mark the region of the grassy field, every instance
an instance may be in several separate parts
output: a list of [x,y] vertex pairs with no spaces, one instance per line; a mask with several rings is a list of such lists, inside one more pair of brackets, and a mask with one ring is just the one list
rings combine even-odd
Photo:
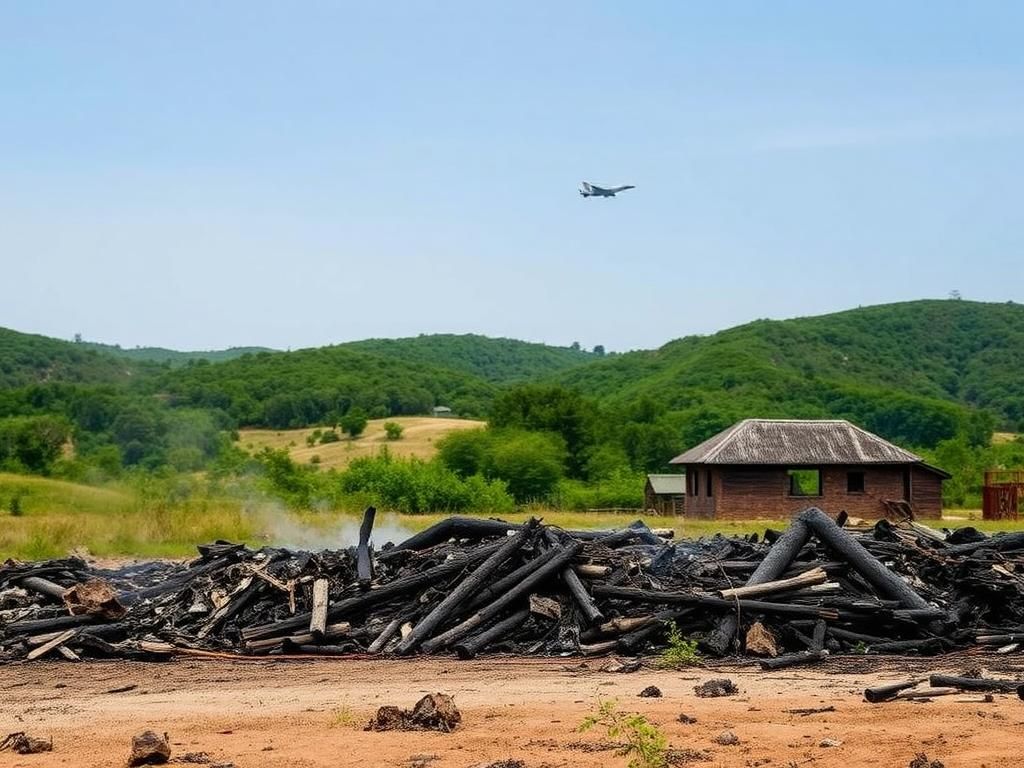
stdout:
[[[306,440],[315,429],[277,430],[245,429],[239,432],[239,446],[250,452],[266,447],[277,449],[288,448],[292,460],[301,463],[309,463],[314,456],[319,456],[321,468],[343,467],[356,457],[375,455],[385,446],[395,456],[429,459],[436,453],[436,441],[453,431],[482,428],[485,424],[480,421],[451,418],[413,417],[394,417],[369,421],[365,432],[355,440],[344,439],[339,442],[308,446]],[[404,429],[401,440],[387,441],[384,428],[385,422],[398,422]]]
[[[254,493],[251,488],[236,486],[211,489],[201,478],[180,477],[169,481],[138,486],[119,485],[99,488],[51,479],[0,473],[0,558],[43,559],[78,552],[99,557],[187,557],[195,554],[195,545],[221,538],[257,546],[265,544],[309,548],[348,546],[354,542],[360,516],[359,509],[319,512],[290,512],[277,502]],[[649,526],[674,529],[677,537],[762,533],[766,527],[782,528],[786,522],[766,520],[730,521],[691,520],[684,517],[643,516]],[[518,523],[534,515],[563,528],[615,528],[629,523],[638,515],[564,512],[536,507],[504,517]],[[399,540],[446,517],[442,514],[404,515],[379,514],[375,538],[378,544]],[[1000,523],[979,520],[979,511],[951,509],[942,523],[930,522],[935,527],[975,526],[984,530],[1024,530],[1024,522]],[[11,514],[12,499],[17,497],[17,514]]]

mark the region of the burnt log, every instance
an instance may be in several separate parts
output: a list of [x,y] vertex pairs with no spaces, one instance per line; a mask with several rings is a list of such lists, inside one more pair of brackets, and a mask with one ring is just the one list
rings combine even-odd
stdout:
[[[766,555],[748,579],[745,585],[752,586],[778,580],[789,567],[793,561],[809,540],[810,529],[802,519],[796,517],[790,525],[774,542]],[[724,655],[733,644],[738,641],[738,622],[736,616],[726,616],[719,619],[714,629],[704,640],[704,645],[718,655]]]
[[929,680],[929,685],[934,688],[955,688],[966,691],[999,692],[1015,692],[1023,682],[1016,680],[974,678],[944,675],[930,675]]
[[407,655],[420,643],[433,635],[439,626],[458,610],[511,555],[522,547],[537,526],[538,521],[532,519],[529,524],[510,537],[474,571],[461,580],[454,590],[419,622],[415,626],[412,632],[400,642],[394,651],[399,655]]
[[496,600],[478,611],[463,622],[423,643],[423,650],[429,653],[440,649],[463,637],[477,627],[485,624],[500,613],[514,601],[526,595],[533,587],[560,570],[577,555],[584,545],[581,541],[566,546],[554,557],[538,568]]
[[788,668],[793,666],[816,663],[825,659],[829,654],[825,651],[806,651],[769,658],[761,659],[759,663],[762,670],[773,671]]
[[600,624],[605,621],[604,615],[596,604],[593,598],[587,591],[575,570],[571,566],[562,569],[562,579],[572,595],[584,616],[591,625]]
[[454,644],[453,649],[460,659],[472,659],[481,651],[493,643],[501,640],[524,623],[530,616],[530,609],[521,609],[482,632],[464,639]]
[[870,687],[864,690],[864,699],[871,703],[879,703],[890,700],[895,698],[897,694],[910,688],[914,688],[927,681],[927,677],[913,680],[879,686]]
[[359,538],[357,548],[357,577],[361,586],[368,587],[374,578],[374,571],[372,553],[370,549],[369,542],[374,523],[376,512],[375,507],[369,506],[365,511],[359,531]]

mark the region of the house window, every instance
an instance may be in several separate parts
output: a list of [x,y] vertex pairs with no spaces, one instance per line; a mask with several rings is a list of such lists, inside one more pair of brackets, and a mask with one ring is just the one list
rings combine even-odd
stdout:
[[713,481],[712,474],[709,470],[706,474],[706,496],[710,498],[713,496]]
[[853,494],[860,494],[865,492],[865,473],[860,471],[847,472],[847,492]]
[[699,495],[699,470],[693,470],[691,478],[691,496],[695,497]]
[[816,469],[794,469],[787,472],[789,483],[789,495],[797,497],[813,497],[822,495],[822,484],[820,471]]

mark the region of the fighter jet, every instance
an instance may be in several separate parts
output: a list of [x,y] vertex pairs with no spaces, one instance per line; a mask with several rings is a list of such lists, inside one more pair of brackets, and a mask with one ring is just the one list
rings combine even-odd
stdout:
[[584,197],[613,197],[619,192],[635,188],[635,185],[626,185],[617,187],[607,188],[600,187],[585,181],[583,181],[579,190],[579,194]]

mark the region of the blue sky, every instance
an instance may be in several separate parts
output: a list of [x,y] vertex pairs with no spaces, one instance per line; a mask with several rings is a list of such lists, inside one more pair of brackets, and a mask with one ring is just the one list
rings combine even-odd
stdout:
[[[251,344],[294,348],[367,337],[462,331],[621,349],[656,346],[681,335],[709,332],[760,317],[789,317],[960,291],[966,299],[1024,301],[1022,202],[1024,198],[1024,6],[1018,3],[608,2],[175,3],[23,2],[0,5],[0,325],[67,338],[188,348]],[[638,187],[615,199],[581,199],[575,189],[581,180]]]

